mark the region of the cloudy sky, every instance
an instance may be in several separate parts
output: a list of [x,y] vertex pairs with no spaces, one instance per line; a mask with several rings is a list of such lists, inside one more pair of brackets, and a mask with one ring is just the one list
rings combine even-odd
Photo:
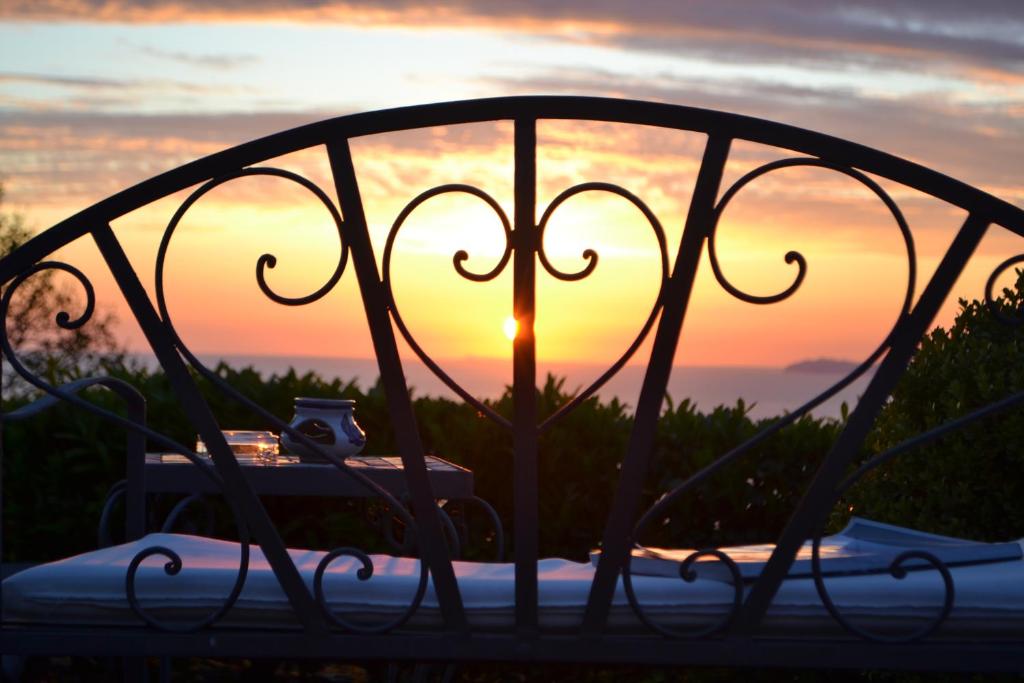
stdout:
[[[631,2],[362,2],[242,0],[4,0],[0,5],[0,172],[7,204],[40,229],[124,187],[224,147],[329,116],[416,103],[517,94],[585,94],[653,100],[739,112],[834,134],[917,161],[1024,207],[1024,5],[1017,0],[775,1],[704,0]],[[781,364],[810,355],[859,356],[877,344],[896,312],[907,262],[891,220],[864,193],[825,171],[793,172],[770,182],[738,206],[721,232],[724,268],[747,288],[783,289],[793,274],[780,258],[788,249],[805,247],[811,265],[805,292],[771,315],[731,300],[703,274],[683,360],[696,363]],[[191,246],[182,246],[174,266],[181,316],[195,347],[202,351],[276,353],[290,341],[279,330],[304,326],[304,354],[368,356],[365,334],[348,331],[354,318],[322,322],[324,309],[313,309],[301,323],[260,302],[239,309],[195,304],[219,286],[228,300],[252,284],[252,264],[260,251],[226,260],[213,235],[234,244],[299,221],[312,225],[304,248],[323,254],[335,249],[303,195],[271,183],[226,191],[192,219]],[[578,181],[618,181],[648,201],[677,240],[702,143],[698,136],[597,125],[541,126],[541,202]],[[355,148],[377,244],[404,203],[431,184],[475,181],[508,207],[511,187],[508,126],[487,124],[362,141]],[[572,269],[587,238],[607,236],[606,270],[572,312],[590,325],[594,348],[618,348],[628,340],[650,291],[649,266],[628,265],[625,255],[651,248],[649,233],[603,234],[602,217],[637,223],[629,208],[596,198],[569,213],[550,247]],[[429,315],[412,321],[429,344],[454,356],[503,356],[509,349],[501,336],[508,282],[500,279],[492,289],[458,291],[469,303],[440,326]],[[449,277],[451,252],[470,240],[482,265],[498,246],[477,234],[422,235],[446,213],[484,222],[494,239],[501,231],[476,205],[455,203],[409,227],[411,251],[442,256],[436,269],[415,262],[433,278]],[[909,215],[923,273],[926,277],[963,216],[922,197],[889,186]],[[115,226],[141,271],[151,271],[154,245],[174,206],[168,203]],[[1021,248],[1003,235],[993,235],[957,292],[978,297],[986,267]],[[604,357],[545,320],[553,358],[593,360]],[[863,317],[862,335],[808,338],[836,310]],[[774,155],[771,151],[737,145],[730,166],[731,179]],[[427,309],[440,292],[403,280],[409,311]],[[311,151],[284,164],[321,180],[324,160]],[[321,275],[314,267],[294,270],[296,293]],[[766,326],[779,332],[753,350],[746,339]],[[569,301],[575,293],[542,283],[554,303]],[[266,336],[239,333],[253,319],[266,321]],[[86,246],[73,254],[87,264],[94,258]],[[852,282],[865,271],[876,274],[866,286]],[[471,333],[485,311],[487,332]],[[124,337],[132,344],[138,335],[126,324]],[[317,261],[299,247],[293,258]]]

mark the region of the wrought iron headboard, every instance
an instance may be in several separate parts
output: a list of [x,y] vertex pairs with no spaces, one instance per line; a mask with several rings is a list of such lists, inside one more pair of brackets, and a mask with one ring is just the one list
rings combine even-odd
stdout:
[[[40,269],[60,269],[76,277],[86,291],[89,309],[75,321],[66,316],[57,322],[68,329],[85,323],[92,311],[93,289],[85,276],[71,265],[44,260],[55,250],[85,235],[93,239],[189,417],[212,454],[212,469],[182,445],[115,414],[102,415],[188,457],[221,486],[235,513],[243,548],[238,582],[225,606],[188,630],[216,623],[237,597],[245,578],[250,537],[257,538],[308,635],[323,636],[333,624],[358,631],[325,611],[320,581],[327,564],[340,554],[356,554],[369,568],[370,558],[346,548],[329,555],[318,569],[314,595],[305,587],[278,534],[242,474],[187,365],[312,449],[317,446],[220,380],[185,345],[175,329],[164,299],[163,259],[178,221],[193,202],[217,185],[245,175],[271,175],[294,181],[315,195],[331,213],[342,244],[341,257],[327,283],[309,295],[289,299],[267,285],[264,272],[277,264],[274,255],[261,256],[256,271],[258,286],[272,301],[299,306],[320,299],[337,283],[350,259],[355,270],[397,442],[407,475],[418,551],[424,559],[419,590],[407,614],[372,631],[386,631],[402,624],[422,601],[429,571],[448,630],[466,636],[469,628],[425,468],[424,455],[392,323],[417,355],[452,390],[511,433],[513,453],[516,636],[527,643],[538,634],[538,440],[541,433],[599,389],[634,356],[653,330],[652,347],[581,631],[595,637],[605,632],[616,581],[622,576],[635,610],[651,627],[667,635],[690,637],[722,633],[741,638],[754,635],[803,541],[820,539],[825,517],[840,494],[863,473],[897,454],[881,453],[849,479],[843,478],[874,420],[956,280],[991,223],[1024,237],[1024,210],[925,167],[834,137],[744,116],[664,104],[581,97],[512,97],[428,105],[344,116],[273,135],[189,163],[101,201],[47,230],[0,262],[0,283],[8,284],[0,309],[5,315],[16,285]],[[651,456],[656,425],[699,262],[706,246],[717,282],[733,296],[756,305],[785,300],[801,286],[808,266],[800,252],[788,252],[784,258],[798,270],[790,286],[771,296],[755,296],[733,285],[721,270],[715,248],[716,227],[725,207],[741,188],[766,173],[792,166],[820,167],[844,174],[875,193],[894,217],[906,247],[909,266],[907,290],[896,323],[877,349],[847,377],[691,477],[641,516],[641,491]],[[679,633],[648,620],[631,589],[630,548],[641,530],[674,500],[853,382],[877,363],[878,369],[787,525],[765,570],[746,595],[737,581],[735,608],[727,618],[698,633]],[[566,273],[553,266],[544,250],[544,230],[553,212],[571,196],[590,191],[611,192],[633,204],[648,220],[659,246],[660,291],[636,338],[606,372],[553,415],[538,420],[536,344],[534,326],[537,264],[555,278],[570,281],[586,278],[597,265],[597,251],[584,250],[585,267]],[[513,413],[509,420],[464,390],[418,344],[401,316],[391,285],[391,261],[396,238],[406,218],[423,202],[444,193],[465,193],[483,201],[500,217],[506,242],[499,260],[489,271],[478,273],[465,268],[466,251],[453,254],[454,271],[470,281],[490,281],[512,264],[513,314],[522,327],[513,344]],[[550,119],[587,120],[648,125],[708,135],[678,251],[668,244],[658,219],[640,198],[616,184],[589,182],[564,190],[537,216],[537,121]],[[510,218],[490,195],[472,185],[442,185],[413,198],[393,223],[378,270],[349,144],[353,138],[408,129],[508,119],[514,126],[514,212]],[[916,257],[909,228],[898,206],[872,176],[893,180],[965,210],[967,217],[920,296],[915,299]],[[195,185],[200,185],[178,210],[164,234],[157,259],[156,304],[148,296],[109,223],[135,209]],[[257,166],[264,161],[318,145],[325,145],[340,206],[336,207],[325,190],[289,171]],[[732,143],[741,139],[802,154],[758,167],[721,192],[723,173]],[[54,396],[97,413],[102,411],[68,391],[47,385],[21,366],[5,335],[1,337],[4,355],[27,379]],[[144,557],[160,555],[181,566],[173,549],[156,547],[139,554],[127,580],[131,596],[134,572]],[[846,622],[832,604],[817,572],[817,581],[825,606],[851,631],[872,638]],[[947,603],[953,599],[946,569],[935,557],[917,553],[947,578]],[[989,299],[996,276],[1024,259],[1017,256],[1001,264],[988,283]],[[364,478],[363,482],[401,511],[401,503]],[[906,639],[923,638],[941,622],[943,615]],[[1000,410],[1024,400],[1017,394],[986,411]],[[137,612],[150,624],[166,627],[147,615],[132,597]],[[730,565],[732,560],[718,551],[703,551]],[[360,479],[361,475],[325,454],[338,467]],[[929,440],[959,423],[921,436]]]

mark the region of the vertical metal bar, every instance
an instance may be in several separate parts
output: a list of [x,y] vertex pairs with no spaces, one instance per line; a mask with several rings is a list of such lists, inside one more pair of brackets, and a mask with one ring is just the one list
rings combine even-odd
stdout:
[[538,536],[538,452],[535,323],[535,263],[537,249],[536,202],[536,118],[517,118],[515,122],[514,146],[514,221],[512,236],[513,256],[513,315],[519,326],[513,345],[513,468],[516,620],[517,630],[521,637],[534,637],[538,632],[538,590],[537,586]]
[[158,359],[189,420],[202,437],[223,480],[225,497],[237,504],[252,534],[258,542],[296,613],[298,619],[308,634],[321,635],[328,632],[323,617],[258,498],[246,480],[215,419],[174,346],[149,298],[109,225],[94,227],[92,234],[95,241],[139,325]]
[[344,220],[343,229],[350,248],[392,422],[416,519],[417,535],[421,558],[429,567],[441,610],[447,624],[454,629],[468,633],[468,626],[433,492],[428,477],[423,449],[410,396],[403,371],[389,312],[389,302],[377,268],[350,150],[347,140],[327,144],[329,159]]
[[904,372],[921,339],[932,324],[935,316],[987,229],[988,220],[969,214],[911,313],[899,324],[890,341],[890,349],[849,419],[847,425],[826,457],[779,539],[776,548],[749,594],[733,627],[733,633],[750,636],[754,634],[802,544],[810,537],[834,503],[834,492],[870,430],[882,406]]
[[[145,487],[145,436],[133,430],[128,430],[126,438],[126,489],[125,493],[126,511],[125,541],[131,541],[142,537],[145,533],[146,510]],[[128,419],[139,424],[146,424],[146,405],[144,397],[136,396],[128,400]]]
[[604,630],[616,583],[624,561],[631,548],[633,527],[652,449],[659,416],[700,258],[712,227],[714,207],[731,142],[730,138],[711,136],[707,142],[673,271],[662,293],[662,312],[642,387],[626,454],[622,466],[618,485],[603,537],[601,555],[591,587],[583,623],[583,632],[588,635],[598,635]]

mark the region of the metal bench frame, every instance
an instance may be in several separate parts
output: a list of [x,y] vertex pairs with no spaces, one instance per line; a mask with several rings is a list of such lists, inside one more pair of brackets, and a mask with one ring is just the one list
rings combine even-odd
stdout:
[[[897,452],[882,453],[847,480],[844,476],[876,417],[968,260],[991,224],[1024,236],[1024,211],[979,190],[911,162],[837,138],[750,117],[665,104],[580,97],[515,97],[438,104],[350,115],[316,123],[246,143],[174,169],[95,204],[37,236],[0,263],[0,282],[7,286],[0,310],[5,317],[16,285],[37,271],[60,268],[79,280],[87,295],[90,309],[78,318],[57,321],[64,328],[84,324],[91,314],[93,295],[89,280],[73,266],[46,260],[53,251],[81,237],[92,237],[191,421],[212,454],[212,468],[184,447],[146,428],[143,421],[103,413],[112,421],[164,448],[188,456],[220,487],[236,515],[243,555],[236,589],[222,609],[188,628],[158,622],[133,599],[140,621],[138,628],[90,628],[2,625],[3,652],[24,654],[397,659],[432,661],[563,661],[675,665],[885,668],[1024,671],[1024,633],[1014,642],[937,642],[928,638],[949,610],[919,632],[897,639],[881,638],[847,623],[822,591],[824,604],[850,631],[849,638],[775,639],[761,630],[762,619],[803,541],[820,537],[826,515],[847,485]],[[276,261],[266,254],[257,262],[257,284],[268,297],[285,305],[301,305],[319,299],[336,284],[350,258],[354,267],[408,484],[417,549],[435,588],[446,627],[430,634],[403,631],[404,618],[367,632],[322,610],[322,592],[307,590],[273,526],[241,472],[188,370],[190,365],[244,403],[249,401],[219,381],[188,349],[175,330],[163,298],[162,261],[177,222],[192,203],[215,185],[252,173],[275,175],[300,183],[320,199],[334,217],[344,249],[336,270],[324,287],[306,297],[286,298],[271,290],[262,276]],[[639,505],[658,418],[699,260],[707,247],[717,281],[734,296],[759,305],[784,300],[800,287],[807,265],[802,255],[792,251],[785,257],[798,271],[787,290],[763,298],[735,288],[719,269],[713,245],[718,218],[736,191],[762,174],[793,165],[819,166],[842,173],[868,186],[889,208],[906,240],[910,277],[903,307],[888,336],[863,364],[839,383],[689,479],[642,516]],[[616,635],[606,630],[616,580],[630,577],[628,559],[633,540],[660,509],[865,373],[877,362],[878,369],[790,519],[764,572],[726,620],[699,633],[677,633],[653,623],[648,635]],[[569,404],[538,425],[534,325],[537,265],[563,281],[583,279],[596,267],[597,253],[587,249],[585,268],[573,274],[559,271],[546,259],[543,229],[555,208],[567,198],[584,191],[610,191],[634,203],[649,220],[661,247],[662,286],[645,325],[624,355]],[[513,417],[507,420],[463,390],[420,348],[403,322],[391,290],[390,261],[397,233],[409,212],[434,195],[448,192],[467,192],[487,202],[503,222],[507,242],[499,262],[486,274],[464,268],[465,252],[454,254],[453,267],[468,280],[488,281],[512,264],[515,317],[522,327],[513,347]],[[429,367],[458,394],[510,431],[514,454],[515,631],[477,634],[469,628],[424,465],[424,455],[392,323]],[[598,389],[632,357],[653,329],[653,343],[584,618],[576,634],[549,634],[538,627],[538,436]],[[654,214],[630,191],[604,183],[587,183],[566,190],[536,219],[536,123],[542,119],[572,119],[639,124],[708,134],[679,249],[670,248]],[[393,225],[379,271],[370,238],[348,141],[357,137],[415,128],[510,119],[514,126],[514,214],[510,219],[484,191],[465,185],[445,185],[414,198]],[[919,297],[913,295],[916,261],[910,232],[896,203],[867,174],[896,181],[963,209],[968,216]],[[213,627],[237,596],[244,578],[251,536],[258,540],[294,610],[300,629],[286,632],[240,631]],[[205,182],[178,210],[164,236],[157,263],[157,302],[150,300],[110,225],[112,220],[168,195]],[[290,172],[255,165],[318,144],[326,147],[339,204],[337,208],[324,190]],[[803,155],[761,166],[720,193],[723,171],[733,140],[753,141]],[[72,388],[50,387],[23,368],[4,334],[0,339],[5,360],[49,395],[101,414]],[[971,421],[1024,400],[1020,393],[969,417]],[[150,548],[136,559],[157,555],[180,564],[172,549]],[[1006,260],[989,279],[988,298],[996,277],[1024,258]],[[933,439],[962,422],[923,435],[915,444]],[[359,480],[359,475],[325,452],[335,465]],[[382,490],[376,492],[399,510],[404,507]],[[947,575],[938,559],[917,554]],[[339,548],[319,569],[341,554],[361,553]],[[418,607],[421,589],[405,617]]]

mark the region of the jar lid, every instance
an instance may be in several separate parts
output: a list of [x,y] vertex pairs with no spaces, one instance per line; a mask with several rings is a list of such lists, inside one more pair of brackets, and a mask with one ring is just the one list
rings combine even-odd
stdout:
[[300,407],[318,409],[335,409],[350,408],[354,407],[356,401],[349,399],[330,399],[302,397],[296,397],[294,400],[295,407]]

